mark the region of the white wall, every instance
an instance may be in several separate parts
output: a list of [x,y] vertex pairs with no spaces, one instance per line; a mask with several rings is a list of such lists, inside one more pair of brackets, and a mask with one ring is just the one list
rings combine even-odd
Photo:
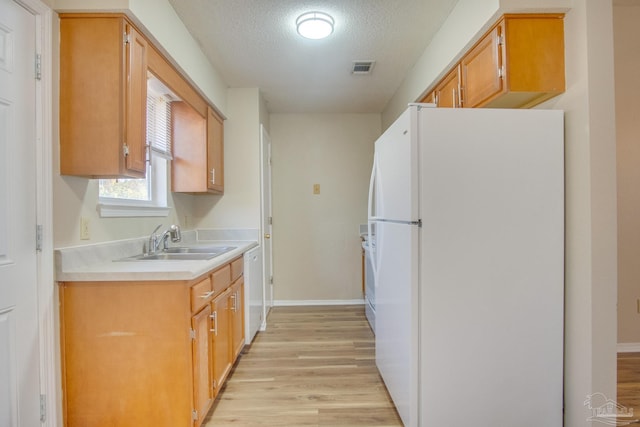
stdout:
[[[565,387],[565,427],[590,426],[586,418],[591,414],[583,404],[587,395],[600,392],[615,400],[616,392],[616,219],[615,120],[613,72],[613,37],[611,0],[546,1],[542,3],[532,0],[503,0],[498,11],[495,2],[483,0],[474,6],[462,0],[443,29],[443,35],[459,30],[468,35],[485,27],[484,19],[514,8],[531,11],[555,5],[559,7],[573,6],[565,16],[565,46],[567,90],[564,94],[549,101],[539,108],[565,109],[566,225],[566,242]],[[437,37],[427,49],[383,113],[383,127],[394,121],[406,103],[414,101],[425,88],[434,82],[431,77],[439,73],[429,68],[432,61],[434,67],[446,67],[445,55],[439,54],[449,41],[448,37]],[[469,43],[453,38],[451,58]]]
[[566,113],[565,161],[566,169],[566,269],[565,382],[566,426],[588,425],[585,420],[589,413],[584,404],[585,396],[600,392],[613,399],[616,394],[616,305],[617,281],[615,123],[613,68],[613,37],[611,1],[595,0],[578,0],[565,19],[565,37],[567,90],[565,94],[550,101],[546,107],[564,109]]
[[637,141],[640,137],[640,107],[637,102],[640,97],[640,80],[637,75],[640,65],[640,2],[636,1],[620,6],[614,6],[614,42],[617,149],[618,221],[618,343],[634,343],[640,347],[640,315],[637,310],[637,301],[640,297],[640,263],[637,258],[640,253],[640,145]]
[[[380,114],[271,114],[271,129],[273,169],[274,300],[278,301],[307,300],[349,300],[362,298],[361,271],[361,245],[358,225],[367,222],[366,210],[368,183],[373,156],[373,144],[381,132]],[[320,184],[320,195],[311,194],[315,183]]]
[[228,118],[225,122],[225,144],[224,149],[225,167],[225,194],[221,196],[204,195],[195,197],[194,206],[195,225],[199,228],[260,228],[260,136],[259,132],[260,116],[260,96],[258,88],[230,88],[228,92],[227,105],[227,112]]

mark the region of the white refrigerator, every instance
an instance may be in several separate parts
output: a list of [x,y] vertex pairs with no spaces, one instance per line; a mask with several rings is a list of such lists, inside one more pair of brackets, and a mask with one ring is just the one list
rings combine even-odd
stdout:
[[376,364],[405,426],[436,427],[466,423],[477,426],[562,427],[563,415],[564,194],[564,137],[563,112],[556,110],[437,109],[428,104],[411,105],[376,142],[369,198],[369,232],[376,234],[377,249],[372,256],[376,290]]

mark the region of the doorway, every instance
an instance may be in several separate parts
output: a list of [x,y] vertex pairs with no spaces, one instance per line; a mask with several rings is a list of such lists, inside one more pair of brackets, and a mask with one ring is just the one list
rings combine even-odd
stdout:
[[[261,226],[262,230],[261,243],[263,247],[264,296],[265,298],[265,311],[263,319],[266,321],[267,314],[273,305],[273,271],[272,250],[273,246],[272,225],[272,214],[271,159],[271,139],[265,127],[261,124],[260,129],[261,163]],[[264,330],[264,324],[261,330]]]
[[57,389],[55,353],[53,267],[51,189],[51,132],[52,102],[51,55],[52,13],[50,8],[39,0],[0,0],[0,114],[0,426],[31,425],[56,425]]

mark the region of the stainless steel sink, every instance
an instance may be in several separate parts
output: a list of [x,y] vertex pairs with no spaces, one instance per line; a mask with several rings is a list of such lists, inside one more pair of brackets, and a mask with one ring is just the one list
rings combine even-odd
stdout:
[[234,246],[196,246],[192,247],[173,247],[169,248],[162,253],[177,254],[215,254],[217,255],[228,252],[237,248]]
[[233,246],[199,246],[197,247],[176,247],[170,248],[165,251],[158,252],[154,254],[141,254],[114,260],[115,261],[151,261],[155,260],[168,261],[176,260],[180,261],[199,260],[208,260],[237,248]]

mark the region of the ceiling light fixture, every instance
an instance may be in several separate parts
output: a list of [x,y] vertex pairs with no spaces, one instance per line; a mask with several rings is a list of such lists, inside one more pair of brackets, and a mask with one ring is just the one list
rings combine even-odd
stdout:
[[333,33],[335,21],[330,15],[322,12],[308,12],[299,16],[296,21],[297,30],[300,35],[306,38],[313,39],[321,39],[327,37]]

